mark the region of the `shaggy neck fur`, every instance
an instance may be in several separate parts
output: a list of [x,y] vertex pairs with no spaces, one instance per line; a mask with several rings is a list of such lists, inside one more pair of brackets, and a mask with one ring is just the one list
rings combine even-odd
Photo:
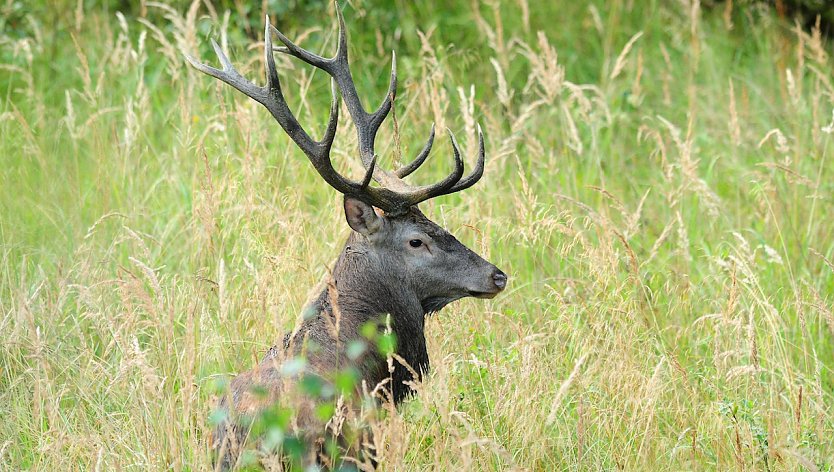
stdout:
[[[384,329],[387,317],[397,343],[396,352],[417,374],[418,379],[413,379],[409,369],[395,360],[393,374],[389,373],[386,358],[375,352],[370,352],[363,359],[359,366],[362,377],[370,390],[390,376],[392,381],[389,387],[395,403],[399,403],[414,391],[403,383],[422,379],[422,374],[428,370],[429,362],[424,333],[425,310],[416,293],[409,288],[409,281],[394,279],[392,275],[373,267],[373,252],[365,250],[361,235],[352,234],[334,266],[332,277],[336,289],[335,293],[325,287],[313,303],[311,312],[317,314],[305,321],[297,335],[305,336],[324,346],[334,346],[333,341],[324,326],[323,317],[335,318],[333,306],[337,305],[341,316],[339,322],[339,347],[323,351],[338,351],[357,339],[362,340],[361,327],[367,322],[378,322]],[[330,357],[330,352],[323,352],[324,357]]]

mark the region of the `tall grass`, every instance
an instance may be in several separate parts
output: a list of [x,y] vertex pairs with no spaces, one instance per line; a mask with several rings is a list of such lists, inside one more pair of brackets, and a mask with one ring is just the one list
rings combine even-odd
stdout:
[[[428,214],[510,274],[510,290],[492,301],[460,301],[426,322],[433,369],[418,394],[376,427],[384,442],[382,470],[608,470],[833,470],[834,462],[834,167],[831,155],[834,95],[829,42],[762,7],[723,5],[705,10],[697,1],[422,2],[353,0],[346,7],[354,75],[366,103],[376,103],[384,92],[390,49],[397,49],[401,87],[396,106],[397,137],[390,122],[377,143],[385,166],[415,155],[433,122],[454,129],[472,157],[478,122],[486,129],[488,157],[486,174],[476,188],[426,204]],[[259,105],[184,66],[181,49],[209,60],[208,38],[218,37],[247,76],[262,81],[262,39],[242,26],[269,13],[286,33],[314,51],[334,49],[332,4],[311,15],[276,14],[271,2],[230,13],[196,0],[189,4],[144,2],[134,15],[87,8],[88,2],[0,6],[6,16],[0,41],[0,468],[15,470],[205,469],[209,464],[207,437],[216,386],[227,376],[247,369],[294,324],[311,288],[322,278],[347,234],[337,194],[321,182],[306,160]],[[291,105],[316,137],[323,131],[329,96],[327,78],[294,61],[278,58]],[[342,172],[360,175],[355,135],[343,119],[333,154]],[[450,149],[443,143],[416,180],[428,182],[448,171]]]

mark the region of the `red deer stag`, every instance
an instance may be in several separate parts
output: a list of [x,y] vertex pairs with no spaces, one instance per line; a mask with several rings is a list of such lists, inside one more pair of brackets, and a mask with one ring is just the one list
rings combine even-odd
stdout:
[[[306,306],[303,323],[253,370],[237,376],[220,408],[228,413],[214,434],[213,447],[218,454],[219,468],[232,468],[250,435],[251,419],[278,402],[287,403],[291,388],[304,376],[331,381],[333,372],[352,367],[365,391],[384,384],[386,394],[396,405],[412,393],[411,382],[419,381],[430,366],[424,333],[424,317],[463,297],[492,298],[505,288],[508,277],[425,216],[418,208],[418,203],[472,187],[483,175],[485,154],[483,135],[479,127],[479,150],[476,168],[464,177],[464,166],[454,135],[449,131],[454,159],[454,171],[434,185],[412,186],[402,180],[423,164],[433,146],[434,126],[422,151],[413,162],[393,172],[377,168],[374,147],[377,131],[391,110],[397,88],[396,63],[393,55],[389,90],[378,109],[370,114],[362,106],[349,67],[345,22],[337,4],[339,28],[337,53],[331,58],[321,57],[297,46],[266,20],[265,35],[266,86],[258,86],[241,76],[215,41],[211,41],[223,69],[208,66],[186,55],[187,60],[196,69],[226,83],[263,105],[304,153],[325,182],[344,195],[344,214],[352,232],[336,261],[326,288]],[[275,66],[274,51],[288,54],[330,75],[332,98],[328,125],[321,141],[315,141],[303,128],[288,107]],[[311,445],[302,463],[327,463],[322,451],[327,436],[344,446],[344,433],[326,431],[334,426],[312,412],[316,402],[295,395],[295,420],[287,427],[303,444]],[[339,92],[343,98],[358,135],[359,156],[366,171],[360,182],[338,174],[329,158],[339,115]],[[381,318],[395,336],[394,367],[389,370],[388,356],[374,345],[357,357],[348,347],[363,339],[367,323],[379,323]],[[285,361],[299,357],[307,359],[304,373],[287,373]],[[273,34],[285,45],[273,49]],[[339,395],[325,388],[320,395]]]

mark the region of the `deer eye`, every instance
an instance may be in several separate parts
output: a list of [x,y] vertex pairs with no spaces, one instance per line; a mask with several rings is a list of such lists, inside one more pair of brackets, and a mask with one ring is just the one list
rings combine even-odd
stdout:
[[422,246],[423,244],[423,242],[419,239],[413,239],[409,241],[409,245],[413,248],[418,248]]

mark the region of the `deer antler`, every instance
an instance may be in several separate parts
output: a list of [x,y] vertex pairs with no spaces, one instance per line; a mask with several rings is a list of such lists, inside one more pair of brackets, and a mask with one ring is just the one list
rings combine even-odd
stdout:
[[[212,40],[212,44],[222,66],[222,70],[203,64],[186,54],[186,59],[196,69],[228,84],[263,105],[305,154],[323,179],[340,193],[360,199],[393,215],[403,214],[412,206],[435,197],[461,191],[475,184],[483,174],[485,155],[483,135],[479,125],[479,152],[476,167],[469,175],[463,177],[464,166],[460,156],[460,149],[452,132],[448,129],[455,163],[454,170],[444,179],[434,184],[422,186],[410,186],[402,180],[423,164],[431,151],[435,134],[434,125],[423,149],[413,162],[393,172],[376,168],[375,139],[379,128],[390,112],[397,91],[396,55],[392,52],[392,68],[388,93],[375,112],[369,114],[361,104],[349,67],[346,28],[341,11],[336,3],[336,11],[339,24],[338,47],[334,58],[325,58],[297,46],[273,26],[266,16],[265,37],[266,86],[260,87],[245,79],[233,66],[216,42]],[[289,54],[331,75],[332,100],[327,128],[321,141],[314,141],[298,122],[285,101],[276,69],[273,51]],[[339,91],[342,95],[358,135],[360,157],[366,172],[361,182],[354,181],[339,174],[333,167],[330,154],[338,123]],[[272,33],[283,43],[284,47],[272,47]],[[377,187],[369,185],[372,178],[381,186]]]

